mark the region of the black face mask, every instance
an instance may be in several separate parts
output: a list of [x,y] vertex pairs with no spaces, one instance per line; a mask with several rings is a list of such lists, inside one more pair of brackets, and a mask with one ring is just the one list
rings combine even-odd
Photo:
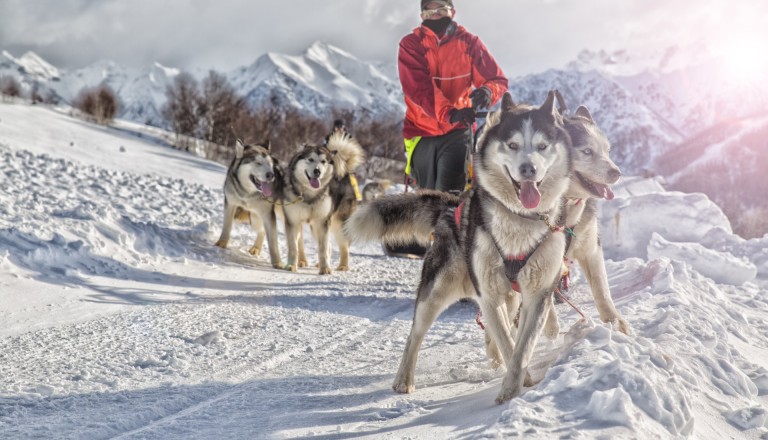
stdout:
[[452,22],[452,17],[444,17],[437,20],[424,20],[421,24],[433,31],[436,35],[441,36],[446,30]]

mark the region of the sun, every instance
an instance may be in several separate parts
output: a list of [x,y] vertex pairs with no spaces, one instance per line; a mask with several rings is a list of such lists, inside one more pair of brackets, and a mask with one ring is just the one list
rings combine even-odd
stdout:
[[722,61],[724,70],[730,79],[738,82],[753,83],[758,82],[762,83],[768,80],[768,52],[766,52],[763,42],[759,41],[754,35],[731,35],[721,40],[717,46],[717,54]]

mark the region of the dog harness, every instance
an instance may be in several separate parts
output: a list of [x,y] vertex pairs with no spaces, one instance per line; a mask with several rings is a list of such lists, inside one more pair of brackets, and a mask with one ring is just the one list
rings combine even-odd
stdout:
[[[519,273],[527,262],[530,256],[538,247],[540,243],[536,245],[530,253],[518,255],[506,255],[494,238],[494,243],[500,255],[502,255],[505,269],[505,274],[512,286],[513,290],[520,292],[520,288],[517,279]],[[564,226],[556,226],[551,224],[547,215],[539,214],[539,219],[545,222],[551,232],[566,232],[566,252],[570,244],[571,239],[574,235],[572,228]],[[461,218],[465,201],[462,201],[456,208],[454,212],[454,218],[457,228],[461,228]],[[565,285],[564,289],[567,289],[568,279],[570,271],[567,265],[564,263],[560,285]]]

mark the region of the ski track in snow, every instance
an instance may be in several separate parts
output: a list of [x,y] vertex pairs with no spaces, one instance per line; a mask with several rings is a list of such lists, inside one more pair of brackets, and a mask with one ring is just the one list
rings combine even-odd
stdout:
[[[615,302],[634,330],[628,337],[599,322],[583,321],[566,305],[558,305],[562,333],[555,341],[539,340],[530,371],[540,382],[506,405],[493,405],[503,372],[491,370],[484,353],[482,332],[474,322],[477,307],[471,303],[454,304],[432,327],[420,351],[414,395],[398,395],[389,390],[410,328],[414,290],[421,270],[419,262],[383,257],[378,245],[354,246],[351,271],[320,277],[313,266],[294,274],[270,268],[265,250],[259,258],[247,254],[254,235],[244,224],[236,227],[228,250],[213,247],[221,226],[222,191],[176,178],[109,170],[0,144],[0,289],[14,289],[14,307],[1,309],[0,370],[0,438],[316,438],[508,438],[768,438],[768,400],[768,300],[762,271],[758,280],[739,286],[719,284],[668,258],[607,261],[609,279]],[[577,269],[570,297],[594,320],[598,316],[582,276]],[[307,239],[310,261],[317,246]],[[281,254],[287,252],[280,234]]]

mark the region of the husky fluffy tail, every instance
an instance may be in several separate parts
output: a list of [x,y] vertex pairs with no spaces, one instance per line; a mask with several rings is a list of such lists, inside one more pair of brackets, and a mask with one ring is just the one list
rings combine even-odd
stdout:
[[344,224],[344,233],[351,241],[362,242],[378,241],[391,245],[407,244],[416,241],[424,245],[429,244],[430,236],[442,213],[451,208],[457,207],[459,203],[459,197],[444,192],[429,190],[422,190],[417,192],[379,197],[369,202],[359,206],[357,210]]
[[360,144],[353,138],[345,133],[334,133],[329,138],[326,146],[334,155],[334,171],[337,178],[353,173],[365,160],[365,154]]

